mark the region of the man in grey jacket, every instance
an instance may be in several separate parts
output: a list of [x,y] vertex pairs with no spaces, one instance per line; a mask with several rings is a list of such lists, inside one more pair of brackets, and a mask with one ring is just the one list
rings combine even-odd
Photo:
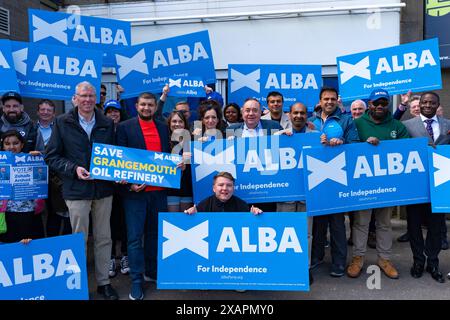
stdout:
[[[430,203],[423,204],[416,204],[407,206],[407,227],[410,240],[410,244],[413,255],[413,264],[410,270],[411,276],[415,278],[420,278],[425,268],[425,261],[427,264],[426,271],[430,273],[432,278],[440,283],[446,282],[439,268],[439,261],[438,256],[441,249],[441,229],[442,223],[445,223],[444,214],[432,213]],[[426,92],[421,95],[419,104],[420,108],[420,115],[404,122],[403,123],[406,127],[411,137],[427,137],[430,145],[444,145],[450,143],[450,138],[449,134],[450,126],[450,121],[436,115],[440,102],[439,95],[434,92]],[[426,241],[424,242],[421,225],[424,219],[427,223],[427,232]]]

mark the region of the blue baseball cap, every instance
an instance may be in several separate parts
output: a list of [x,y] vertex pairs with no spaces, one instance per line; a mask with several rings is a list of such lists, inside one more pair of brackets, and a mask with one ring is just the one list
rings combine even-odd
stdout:
[[390,101],[390,97],[388,92],[386,90],[382,89],[375,89],[377,90],[373,90],[368,99],[368,101],[374,101],[382,98],[387,100]]
[[206,94],[206,99],[209,100],[214,100],[218,102],[221,107],[223,106],[224,101],[222,96],[218,93],[214,91],[210,92],[211,93]]
[[119,102],[116,100],[109,100],[104,103],[104,111],[107,112],[105,111],[109,108],[114,108],[118,110],[121,110],[121,106]]

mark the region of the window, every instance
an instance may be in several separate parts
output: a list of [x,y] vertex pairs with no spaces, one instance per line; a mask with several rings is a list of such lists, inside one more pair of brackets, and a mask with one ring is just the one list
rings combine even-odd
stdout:
[[9,10],[8,10],[4,8],[0,7],[0,33],[3,33],[8,35],[10,34],[9,19]]

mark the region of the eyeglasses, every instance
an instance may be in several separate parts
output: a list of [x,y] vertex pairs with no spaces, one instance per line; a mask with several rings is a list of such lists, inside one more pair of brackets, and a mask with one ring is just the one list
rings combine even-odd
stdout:
[[105,92],[100,92],[101,97],[102,96],[106,96],[107,93]]

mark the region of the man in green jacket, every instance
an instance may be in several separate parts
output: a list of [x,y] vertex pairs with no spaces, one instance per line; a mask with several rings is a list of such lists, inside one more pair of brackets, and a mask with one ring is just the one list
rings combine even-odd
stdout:
[[[386,90],[378,89],[372,92],[369,98],[368,105],[368,110],[359,118],[355,121],[361,143],[365,141],[375,146],[379,144],[380,140],[387,140],[409,138],[410,136],[405,126],[399,121],[394,119],[389,109],[390,96]],[[376,247],[378,258],[378,265],[389,278],[397,280],[399,276],[398,272],[390,260],[392,249],[391,207],[373,209],[375,214],[376,222]],[[347,269],[347,276],[355,278],[360,275],[364,262],[364,258],[367,247],[367,242],[368,232],[372,209],[355,212],[353,228],[352,227],[353,241],[353,258]]]

